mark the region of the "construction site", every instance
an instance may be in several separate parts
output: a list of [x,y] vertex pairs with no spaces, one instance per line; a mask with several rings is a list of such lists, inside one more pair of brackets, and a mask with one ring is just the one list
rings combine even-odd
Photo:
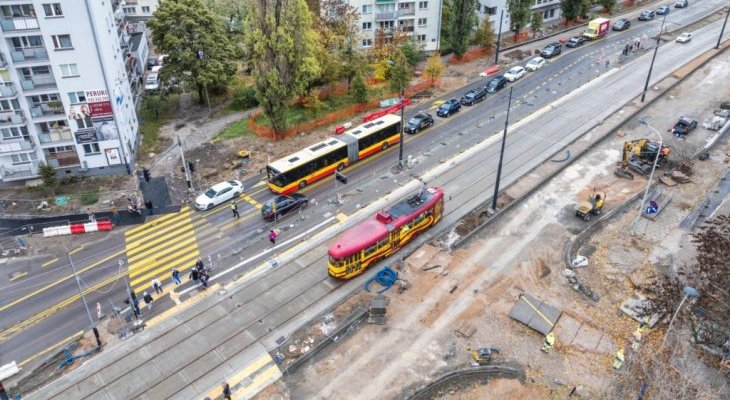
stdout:
[[[720,104],[730,98],[730,54],[726,51],[697,69],[679,70],[651,89],[665,93],[647,106],[636,100],[569,146],[565,157],[561,153],[506,189],[498,200],[502,211],[493,219],[487,210],[476,210],[446,234],[387,263],[399,276],[384,287],[374,282],[294,335],[273,354],[285,376],[258,394],[255,399],[399,399],[578,398],[717,399],[730,397],[728,351],[728,252],[730,146],[725,131],[729,128]],[[708,274],[698,263],[709,263],[715,274]],[[646,185],[656,162],[653,184]],[[551,170],[559,171],[540,181]]]

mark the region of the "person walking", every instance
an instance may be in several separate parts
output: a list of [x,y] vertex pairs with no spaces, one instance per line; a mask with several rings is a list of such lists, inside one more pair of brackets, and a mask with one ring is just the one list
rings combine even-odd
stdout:
[[111,211],[111,215],[112,221],[115,226],[119,224],[119,219],[120,219],[117,207],[113,203]]
[[230,386],[226,381],[222,381],[221,385],[223,398],[226,400],[231,400],[232,398],[232,394]]
[[233,213],[234,218],[239,219],[240,217],[238,210],[237,204],[234,199],[233,201],[232,199],[230,207]]
[[153,215],[154,211],[153,210],[153,204],[151,200],[147,200],[145,203],[146,208],[149,210],[149,215]]
[[143,294],[143,299],[145,302],[148,309],[149,310],[151,311],[152,307],[151,305],[153,300],[152,296],[147,292],[145,291]]
[[554,345],[555,341],[555,334],[551,331],[549,334],[545,336],[545,338],[543,346],[540,350],[546,353],[547,353],[551,350]]
[[209,276],[206,272],[202,272],[204,273],[201,273],[200,278],[202,285],[204,289],[207,289],[208,285]]
[[271,243],[275,246],[278,235],[275,229],[271,229],[268,236]]
[[151,282],[152,282],[152,286],[156,293],[156,294],[160,294],[162,291],[162,284],[160,280],[155,277],[154,276]]
[[182,283],[179,275],[179,271],[175,268],[173,268],[171,273],[173,282],[175,282],[176,285],[180,285]]
[[204,271],[204,263],[201,258],[198,258],[196,262],[195,268],[199,273]]
[[199,273],[197,269],[198,268],[193,268],[189,276],[190,279],[197,283],[199,279]]

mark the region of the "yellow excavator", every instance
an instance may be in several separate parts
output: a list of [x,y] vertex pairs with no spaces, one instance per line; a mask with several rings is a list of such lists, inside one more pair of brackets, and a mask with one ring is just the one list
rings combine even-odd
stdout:
[[659,151],[660,161],[668,159],[670,152],[670,148],[659,143],[651,141],[645,138],[625,142],[623,147],[622,160],[619,167],[614,172],[615,175],[627,179],[633,180],[634,176],[629,169],[644,175],[648,175],[652,169],[655,158]]
[[467,347],[467,351],[471,354],[473,361],[473,366],[480,366],[487,365],[491,363],[492,355],[500,353],[500,349],[495,347],[486,347],[474,349]]

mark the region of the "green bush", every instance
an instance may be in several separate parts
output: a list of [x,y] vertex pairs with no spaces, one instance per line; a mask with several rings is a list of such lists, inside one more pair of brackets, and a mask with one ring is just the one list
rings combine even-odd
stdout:
[[246,87],[242,88],[238,88],[234,91],[230,107],[235,110],[243,110],[255,107],[259,105],[258,101],[256,98],[256,90],[252,87]]
[[95,204],[98,200],[99,199],[99,195],[98,190],[93,190],[91,191],[84,191],[80,193],[80,200],[82,205],[91,205]]

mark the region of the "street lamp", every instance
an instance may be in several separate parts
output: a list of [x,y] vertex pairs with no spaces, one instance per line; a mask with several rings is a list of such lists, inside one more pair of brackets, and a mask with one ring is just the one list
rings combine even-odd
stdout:
[[[399,148],[399,158],[398,165],[401,170],[404,168],[403,159],[403,153],[404,131],[405,124],[404,115],[404,110],[405,106],[404,102],[405,94],[405,82],[401,80],[401,92],[400,101],[401,121],[400,131]],[[387,60],[387,62],[391,67],[395,67],[396,63],[391,60]]]
[[511,102],[513,88],[514,87],[510,86],[510,91],[509,95],[507,112],[505,122],[502,141],[497,173],[495,186],[492,203],[492,210],[496,212],[497,208],[497,201],[498,197],[502,166],[506,140],[507,138],[507,132]]
[[99,332],[93,319],[87,304],[83,291],[81,287],[80,280],[78,276],[70,254],[66,248],[67,255],[72,271],[73,275],[77,284],[78,290],[86,312],[92,327],[93,332],[99,349],[102,345],[102,341],[101,343]]
[[678,306],[669,324],[665,333],[661,347],[664,347],[668,334],[677,315],[684,303],[688,297],[696,298],[700,296],[697,290],[686,285],[683,289],[684,296],[682,300]]
[[498,36],[496,45],[495,60],[495,64],[498,64],[499,53],[500,49],[501,36],[503,17],[504,13],[504,9],[502,9],[500,15],[500,21],[499,25]]
[[634,231],[638,225],[644,209],[643,209],[647,199],[649,188],[652,182],[654,174],[663,145],[661,133],[655,128],[649,124],[645,117],[640,117],[638,120],[639,123],[646,126],[656,134],[658,138],[658,144],[657,153],[654,160],[650,175],[648,179],[647,184],[643,198],[639,208],[639,212],[636,221],[634,225]]
[[726,11],[726,16],[719,36],[718,39],[715,49],[719,49],[719,48],[728,19],[728,17],[730,14],[730,9],[729,7],[727,13]]

